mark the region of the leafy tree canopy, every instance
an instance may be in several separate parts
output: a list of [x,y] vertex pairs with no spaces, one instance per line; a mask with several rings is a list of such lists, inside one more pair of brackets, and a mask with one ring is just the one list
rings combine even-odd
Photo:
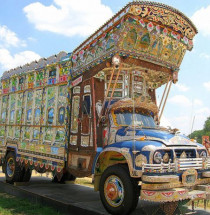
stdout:
[[198,141],[196,142],[202,143],[202,136],[210,136],[210,117],[208,117],[204,124],[204,128],[201,130],[197,130],[190,134],[189,136],[191,139],[195,139]]

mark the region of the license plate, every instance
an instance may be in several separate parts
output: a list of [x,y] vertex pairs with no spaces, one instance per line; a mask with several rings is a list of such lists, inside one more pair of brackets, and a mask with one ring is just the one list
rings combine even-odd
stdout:
[[196,176],[194,175],[187,175],[186,178],[186,183],[191,184],[191,183],[195,183],[196,179]]

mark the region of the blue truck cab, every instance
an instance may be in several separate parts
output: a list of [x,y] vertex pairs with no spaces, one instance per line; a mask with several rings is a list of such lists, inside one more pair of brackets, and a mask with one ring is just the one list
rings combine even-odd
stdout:
[[96,161],[94,174],[95,176],[95,190],[99,190],[102,201],[106,208],[115,213],[116,208],[120,209],[120,205],[124,202],[133,206],[139,197],[144,200],[156,202],[165,202],[165,203],[190,199],[206,199],[210,188],[208,184],[210,181],[210,160],[207,156],[207,151],[205,147],[194,140],[192,140],[185,136],[180,134],[177,129],[165,128],[158,125],[155,119],[158,109],[156,105],[145,97],[141,97],[134,101],[128,98],[113,103],[109,109],[108,114],[108,121],[105,128],[105,146],[98,156]]

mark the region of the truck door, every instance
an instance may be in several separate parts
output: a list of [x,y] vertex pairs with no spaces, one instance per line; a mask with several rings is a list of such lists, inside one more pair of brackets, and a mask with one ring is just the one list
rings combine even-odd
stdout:
[[97,101],[96,100],[95,91],[97,90],[95,84],[95,78],[92,78],[85,80],[81,83],[72,89],[71,110],[70,135],[68,159],[68,168],[71,173],[77,177],[82,177],[90,175],[92,168],[93,160],[96,154],[97,146],[97,116],[95,105]]
[[83,82],[82,84],[81,91],[82,89],[81,96],[81,108],[79,116],[80,126],[80,142],[78,139],[79,146],[79,150],[82,151],[90,150],[91,152],[94,151],[94,143],[93,134],[94,136],[93,126],[94,122],[93,117],[94,114],[92,109],[93,103],[92,88],[91,81],[90,79],[88,80]]

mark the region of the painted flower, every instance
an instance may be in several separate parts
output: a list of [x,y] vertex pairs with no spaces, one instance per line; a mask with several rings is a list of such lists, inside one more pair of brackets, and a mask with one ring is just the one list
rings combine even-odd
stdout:
[[171,34],[171,35],[175,40],[177,37],[176,33],[172,31]]
[[139,15],[141,12],[142,11],[138,8],[137,10],[136,8],[136,13]]
[[83,57],[84,53],[84,50],[82,50],[79,52],[79,56],[82,57]]
[[166,35],[168,34],[168,31],[165,27],[163,30],[163,34]]
[[188,44],[188,38],[185,36],[183,39],[184,43],[187,44]]
[[140,23],[142,27],[145,27],[145,23],[142,19],[138,22]]
[[189,46],[193,46],[193,41],[192,40],[188,40],[188,42]]
[[73,55],[72,60],[74,62],[76,62],[77,59],[77,55]]
[[102,38],[101,36],[102,41],[106,36],[106,33],[103,33]]
[[152,31],[154,27],[154,26],[151,22],[147,24],[147,27],[148,31]]
[[173,49],[176,50],[178,49],[178,43],[179,42],[175,41],[173,43]]
[[180,34],[177,34],[177,38],[176,36],[177,40],[178,40],[182,39],[181,38]]
[[164,46],[165,46],[170,43],[170,38],[168,37],[164,37],[163,42]]
[[119,39],[117,38],[119,38],[117,34],[113,34],[112,36],[115,41]]
[[156,29],[156,30],[159,35],[160,31],[160,26],[158,25],[157,24]]

